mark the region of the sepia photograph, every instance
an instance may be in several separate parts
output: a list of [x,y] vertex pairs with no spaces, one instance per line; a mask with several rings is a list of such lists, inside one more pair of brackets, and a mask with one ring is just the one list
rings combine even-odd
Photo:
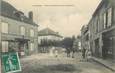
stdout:
[[0,0],[0,73],[115,73],[115,0]]

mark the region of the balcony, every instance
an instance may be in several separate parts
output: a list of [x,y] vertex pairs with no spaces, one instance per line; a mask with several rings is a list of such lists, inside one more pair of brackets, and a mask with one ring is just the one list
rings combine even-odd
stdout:
[[14,34],[4,33],[0,34],[2,35],[2,40],[5,41],[16,41],[16,39],[30,39],[26,36]]

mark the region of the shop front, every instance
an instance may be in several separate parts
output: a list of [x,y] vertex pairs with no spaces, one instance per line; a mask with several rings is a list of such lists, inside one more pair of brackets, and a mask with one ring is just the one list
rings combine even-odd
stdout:
[[115,59],[115,45],[114,47],[115,43],[115,30],[113,30],[103,33],[103,43],[102,54],[104,59]]
[[28,43],[30,40],[24,37],[20,36],[15,36],[7,35],[6,37],[6,33],[5,35],[2,35],[2,39],[1,44],[2,42],[2,52],[18,52],[19,54],[19,56],[24,56],[29,54],[29,50]]
[[29,39],[17,38],[14,39],[18,42],[18,48],[19,56],[22,56],[29,55],[29,46],[28,45]]

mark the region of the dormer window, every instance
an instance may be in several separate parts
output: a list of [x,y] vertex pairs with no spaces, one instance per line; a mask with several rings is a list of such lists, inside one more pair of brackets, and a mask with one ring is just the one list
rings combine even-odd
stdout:
[[13,13],[18,17],[21,19],[22,22],[24,19],[24,13],[20,11],[14,11]]
[[23,15],[20,16],[22,22],[24,19]]
[[17,13],[15,12],[17,11],[13,11],[13,14]]

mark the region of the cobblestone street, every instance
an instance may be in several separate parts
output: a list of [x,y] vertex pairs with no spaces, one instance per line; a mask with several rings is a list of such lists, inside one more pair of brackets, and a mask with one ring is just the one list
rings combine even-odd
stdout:
[[80,62],[80,58],[77,57],[73,59],[74,58],[69,58],[62,56],[58,56],[57,58],[49,56],[48,54],[37,54],[39,55],[34,55],[21,59],[22,71],[23,72],[17,72],[20,73],[112,73],[110,70],[104,67],[99,64],[92,61],[93,62]]

